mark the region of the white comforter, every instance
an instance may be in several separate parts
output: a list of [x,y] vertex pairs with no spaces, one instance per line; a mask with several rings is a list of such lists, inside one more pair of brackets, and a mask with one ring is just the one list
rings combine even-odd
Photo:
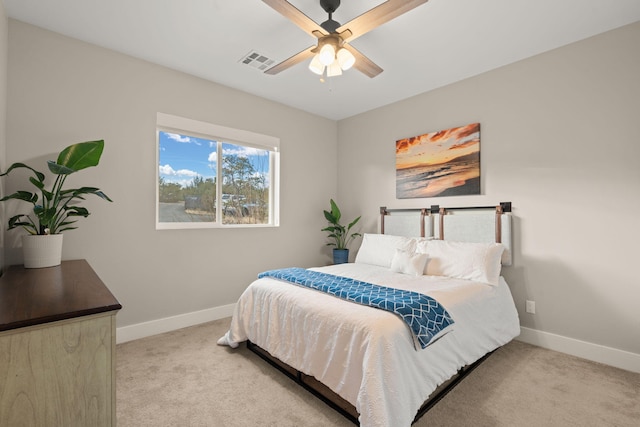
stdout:
[[361,427],[409,427],[421,405],[437,387],[464,366],[472,363],[487,353],[507,343],[519,334],[519,321],[509,288],[502,278],[498,287],[470,281],[436,276],[411,276],[392,272],[385,268],[365,264],[349,263],[314,269],[385,286],[415,291],[432,296],[446,308],[455,321],[452,331],[422,350],[416,351],[410,329],[396,314],[345,301],[317,291],[269,278],[255,280],[240,297],[233,316],[229,332],[218,343],[234,346],[248,339],[289,365],[308,375],[312,375],[357,408]]

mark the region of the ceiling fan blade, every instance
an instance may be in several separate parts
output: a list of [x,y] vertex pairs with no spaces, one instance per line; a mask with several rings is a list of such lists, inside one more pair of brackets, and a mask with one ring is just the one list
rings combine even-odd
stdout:
[[264,71],[267,74],[274,75],[291,67],[311,57],[315,54],[312,50],[315,50],[316,46],[314,45],[302,51]]
[[428,1],[429,0],[388,0],[348,22],[337,29],[338,34],[349,29],[352,34],[344,41],[352,41],[379,26],[407,12]]
[[366,75],[371,78],[375,77],[384,70],[376,64],[367,57],[352,46],[346,43],[342,46],[354,55],[355,59],[355,62],[353,66],[355,68]]
[[323,35],[327,35],[327,32],[318,24],[286,0],[264,0],[262,1],[285,17],[290,20],[304,31],[311,35],[315,36],[314,31],[318,31]]

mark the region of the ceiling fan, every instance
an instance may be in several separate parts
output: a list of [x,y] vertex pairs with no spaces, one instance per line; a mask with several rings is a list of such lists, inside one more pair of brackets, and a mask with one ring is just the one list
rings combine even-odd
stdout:
[[384,70],[348,43],[381,25],[403,14],[428,1],[429,0],[388,0],[343,25],[333,20],[332,15],[340,5],[340,0],[320,0],[320,5],[328,14],[328,19],[319,25],[286,0],[262,0],[268,5],[294,23],[304,31],[318,39],[317,45],[311,46],[265,71],[266,74],[276,74],[289,68],[305,60],[313,57],[309,67],[315,73],[321,75],[325,74],[329,77],[341,74],[343,70],[353,67],[372,78],[379,74]]

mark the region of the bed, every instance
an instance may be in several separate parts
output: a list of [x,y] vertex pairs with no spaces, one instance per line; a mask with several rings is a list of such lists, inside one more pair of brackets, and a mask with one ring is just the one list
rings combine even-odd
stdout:
[[487,217],[486,208],[441,208],[437,206],[414,210],[391,210],[381,207],[380,234],[365,234],[355,262],[309,269],[309,274],[330,275],[377,287],[392,288],[398,292],[425,295],[446,310],[453,322],[432,335],[432,339],[420,341],[399,314],[344,300],[333,295],[268,276],[262,277],[250,284],[237,302],[229,330],[217,343],[236,347],[242,342],[362,427],[408,427],[469,371],[496,349],[514,339],[520,333],[518,317],[508,285],[500,275],[501,264],[510,264],[512,259],[510,204],[501,203]]

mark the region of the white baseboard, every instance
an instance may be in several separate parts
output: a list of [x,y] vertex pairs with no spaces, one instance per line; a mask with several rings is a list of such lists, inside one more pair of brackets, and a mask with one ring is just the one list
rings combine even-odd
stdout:
[[116,343],[118,344],[183,328],[232,316],[236,303],[227,305],[160,319],[118,328],[116,330]]
[[[634,372],[640,373],[640,354],[633,353],[558,335],[529,328],[521,327],[521,332],[517,340],[530,344],[579,357]],[[116,335],[116,340],[118,344],[191,326],[232,316],[236,303],[217,307],[123,327],[117,328]]]
[[521,327],[521,335],[515,339],[520,341],[541,347],[560,352],[634,372],[640,373],[640,354],[633,353],[558,335],[524,327]]

